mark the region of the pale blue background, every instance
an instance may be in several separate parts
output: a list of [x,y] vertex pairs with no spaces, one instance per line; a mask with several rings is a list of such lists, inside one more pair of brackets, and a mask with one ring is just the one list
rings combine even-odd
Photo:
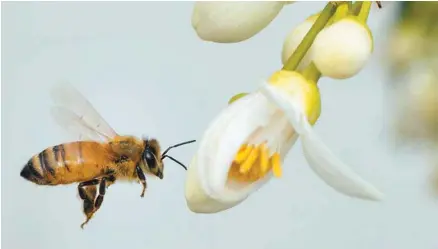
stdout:
[[[184,197],[184,170],[168,161],[163,181],[149,180],[149,191],[144,199],[139,198],[141,187],[135,184],[116,184],[108,191],[102,208],[83,231],[78,227],[84,220],[75,186],[59,187],[38,187],[22,179],[18,173],[30,156],[48,146],[66,141],[70,138],[54,123],[49,114],[48,88],[58,80],[67,79],[83,92],[117,131],[128,134],[157,136],[164,146],[189,139],[199,138],[210,121],[236,92],[253,90],[265,78],[280,67],[280,52],[283,40],[288,31],[308,16],[323,7],[323,2],[301,3],[287,6],[266,30],[245,43],[226,45],[207,43],[198,39],[190,24],[193,2],[79,3],[17,3],[2,3],[2,246],[6,249],[150,248],[233,249],[247,248],[256,249],[325,248],[348,249],[438,249],[438,204],[430,198],[426,190],[427,171],[420,156],[410,151],[392,151],[386,135],[387,95],[383,87],[386,79],[380,60],[389,21],[394,10],[392,5],[378,11],[374,6],[370,24],[376,38],[375,56],[363,71],[354,78],[342,81],[321,80],[323,112],[315,128],[332,150],[365,178],[377,185],[388,196],[384,203],[375,203],[352,199],[339,194],[326,186],[308,167],[298,142],[285,162],[283,179],[273,181],[241,205],[226,212],[213,215],[195,215],[186,208]],[[183,162],[188,163],[197,145],[176,149],[172,154]]]

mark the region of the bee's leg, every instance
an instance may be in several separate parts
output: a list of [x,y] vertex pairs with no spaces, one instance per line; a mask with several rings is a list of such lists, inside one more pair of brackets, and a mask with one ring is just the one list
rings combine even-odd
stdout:
[[94,179],[89,181],[79,183],[78,187],[78,191],[79,195],[82,200],[85,200],[90,197],[87,196],[87,191],[88,187],[97,185],[99,182],[99,180],[98,179]]
[[78,186],[78,190],[80,198],[83,200],[83,211],[86,217],[86,221],[85,222],[81,224],[81,228],[91,219],[94,213],[94,203],[96,198],[97,190],[97,184],[99,184],[99,179],[94,179],[89,181],[80,183]]
[[95,212],[99,209],[102,204],[104,197],[104,196],[106,192],[106,182],[107,182],[106,178],[102,178],[99,185],[99,193],[94,203],[94,212]]
[[136,170],[136,172],[141,183],[143,187],[142,191],[140,196],[143,197],[144,197],[145,192],[147,187],[146,179],[145,175],[143,171],[140,167],[140,166],[137,165]]
[[95,185],[93,186],[88,186],[87,189],[87,198],[83,200],[83,211],[86,217],[86,220],[81,224],[81,228],[83,228],[85,224],[87,224],[94,214],[95,213],[94,206],[95,198],[97,194],[97,186]]
[[108,175],[110,176],[106,177],[106,186],[107,188],[111,185],[115,183],[116,179],[114,175]]
[[[113,184],[116,180],[114,176],[112,174],[111,176],[105,177],[99,180],[97,180],[96,185],[90,186],[94,190],[87,191],[88,193],[93,192],[90,194],[86,196],[90,198],[88,198],[84,199],[84,212],[86,215],[86,221],[80,225],[82,229],[85,224],[87,224],[92,217],[98,210],[101,206],[103,202],[104,196],[106,192],[106,188]],[[97,192],[97,186],[98,188],[98,195]],[[97,199],[96,197],[97,194]]]

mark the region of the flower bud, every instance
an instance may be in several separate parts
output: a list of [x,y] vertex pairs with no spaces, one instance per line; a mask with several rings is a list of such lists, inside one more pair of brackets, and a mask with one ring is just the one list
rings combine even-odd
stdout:
[[[282,60],[283,66],[287,62],[289,58],[294,52],[309,31],[316,20],[320,14],[316,14],[308,18],[303,22],[296,27],[287,35],[285,40],[283,44],[282,53]],[[310,64],[311,60],[310,53],[307,53],[298,66],[296,70],[302,70]]]
[[243,41],[248,39],[255,35],[269,25],[269,24],[277,15],[281,10],[285,3],[280,1],[269,1],[265,2],[196,2],[194,8],[192,16],[192,25],[199,37],[204,40],[220,43],[234,43]]
[[373,50],[373,38],[371,32],[367,26],[359,21],[357,18],[351,16],[342,19],[323,29],[318,35],[315,40],[310,51],[311,58],[322,75],[335,79],[345,79],[353,76],[359,72],[365,65]]

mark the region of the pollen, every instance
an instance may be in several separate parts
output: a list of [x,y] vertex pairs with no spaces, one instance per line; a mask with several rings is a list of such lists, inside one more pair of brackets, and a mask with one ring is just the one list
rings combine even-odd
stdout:
[[262,178],[271,171],[275,177],[279,178],[282,174],[281,162],[279,153],[276,152],[271,155],[266,142],[258,145],[242,145],[238,152],[236,154],[231,167],[228,173],[228,179],[233,180],[239,182],[254,182]]

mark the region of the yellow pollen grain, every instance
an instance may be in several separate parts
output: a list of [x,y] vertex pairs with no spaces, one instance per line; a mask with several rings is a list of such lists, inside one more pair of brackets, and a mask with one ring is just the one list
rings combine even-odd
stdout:
[[271,158],[271,163],[274,176],[278,178],[282,176],[282,170],[281,166],[280,155],[278,153],[274,153]]
[[240,173],[247,173],[252,167],[257,159],[259,155],[259,147],[257,147],[252,150],[246,159],[240,166]]
[[237,164],[241,164],[247,159],[249,155],[252,151],[254,148],[254,146],[252,145],[243,145],[240,149],[235,158],[234,161]]

